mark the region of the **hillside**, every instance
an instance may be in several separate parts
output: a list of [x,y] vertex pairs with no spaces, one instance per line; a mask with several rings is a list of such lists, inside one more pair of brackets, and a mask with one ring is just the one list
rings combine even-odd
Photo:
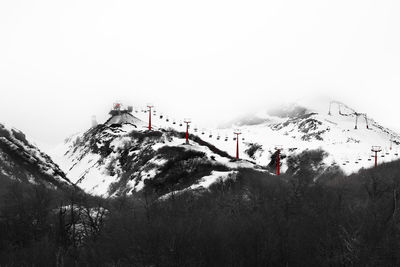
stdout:
[[[67,139],[55,152],[54,158],[58,161],[72,182],[91,194],[105,196],[115,196],[123,194],[132,194],[144,190],[149,190],[161,195],[171,192],[178,192],[182,190],[206,188],[215,181],[233,175],[238,168],[260,168],[250,161],[237,161],[225,152],[195,136],[191,136],[189,145],[185,144],[185,134],[171,129],[160,129],[154,128],[151,132],[128,121],[121,124],[100,124],[83,133],[75,135]],[[142,121],[137,121],[142,126]]]
[[[383,151],[379,155],[378,163],[393,161],[398,158],[399,135],[370,118],[339,102],[332,102],[329,110],[307,107],[300,105],[291,105],[241,118],[219,129],[206,129],[191,125],[189,131],[191,140],[190,145],[185,145],[185,136],[186,126],[183,121],[172,118],[158,111],[152,110],[152,131],[148,132],[148,110],[136,108],[129,111],[118,109],[111,112],[110,118],[104,123],[69,138],[52,153],[53,158],[58,162],[71,181],[91,194],[105,196],[114,196],[150,190],[160,195],[188,190],[198,190],[209,186],[218,179],[235,176],[239,168],[251,168],[275,173],[276,165],[276,146],[281,144],[281,172],[287,171],[289,161],[307,151],[319,150],[324,151],[322,159],[315,168],[319,170],[319,175],[326,170],[340,168],[347,174],[358,172],[361,168],[371,168],[374,163],[371,152],[371,146],[380,145]],[[240,161],[235,163],[234,157],[236,153],[236,139],[233,135],[234,129],[238,130],[243,134],[239,137]]]
[[20,131],[0,124],[0,176],[4,179],[9,179],[32,184],[42,184],[49,188],[61,188],[72,187],[72,184],[63,171],[54,163],[50,157],[26,139],[24,133]]
[[[381,146],[383,152],[379,154],[378,163],[389,162],[399,158],[398,146],[400,142],[400,135],[377,122],[365,114],[337,101],[332,101],[330,107],[330,102],[306,104],[293,104],[249,115],[224,124],[220,129],[208,129],[201,127],[191,127],[190,132],[201,137],[208,142],[232,155],[236,153],[236,140],[233,133],[236,128],[242,132],[240,143],[241,158],[254,161],[259,165],[266,166],[270,164],[275,152],[275,147],[280,144],[283,148],[282,152],[286,157],[282,162],[282,168],[284,172],[287,166],[286,161],[291,155],[296,155],[308,150],[321,149],[327,152],[327,156],[323,162],[326,167],[333,166],[339,166],[348,174],[356,172],[362,168],[372,167],[374,163],[371,150],[371,146]],[[182,123],[182,119],[169,119],[164,111],[161,117],[159,112],[153,114],[152,120],[155,125],[163,129],[171,128],[182,131],[186,128]],[[148,113],[139,111],[135,115],[145,121],[148,120]],[[357,116],[357,130],[355,128]]]

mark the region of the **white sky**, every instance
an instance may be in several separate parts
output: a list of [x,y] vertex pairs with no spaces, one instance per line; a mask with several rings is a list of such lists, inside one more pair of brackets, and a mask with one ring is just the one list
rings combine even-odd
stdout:
[[182,0],[109,1],[1,0],[0,8],[0,121],[19,128],[38,141],[50,145],[56,144],[72,133],[90,126],[90,115],[104,116],[115,99],[142,106],[150,102],[181,117],[190,117],[202,124],[213,124],[259,108],[268,107],[269,103],[292,100],[301,97],[327,96],[343,101],[361,111],[366,112],[383,124],[400,130],[400,122],[396,115],[400,113],[400,1],[344,0],[229,1],[207,0],[198,1]]

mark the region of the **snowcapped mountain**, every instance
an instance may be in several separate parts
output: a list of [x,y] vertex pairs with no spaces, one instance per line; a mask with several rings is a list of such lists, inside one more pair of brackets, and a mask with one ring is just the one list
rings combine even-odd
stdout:
[[49,188],[64,188],[71,187],[72,183],[68,179],[62,170],[53,162],[49,156],[42,152],[34,145],[27,140],[24,134],[20,131],[12,128],[8,128],[0,123],[0,175],[2,178],[6,178],[34,184],[43,184]]
[[[186,125],[180,120],[169,117],[164,113],[153,110],[151,114],[152,131],[148,131],[149,112],[145,109],[110,112],[110,117],[104,124],[100,124],[83,133],[77,134],[69,138],[53,152],[53,157],[60,165],[72,182],[94,195],[111,196],[151,189],[161,195],[170,193],[209,187],[215,180],[233,177],[243,168],[252,168],[262,171],[272,171],[275,160],[276,146],[282,146],[282,172],[287,169],[287,160],[308,150],[321,149],[328,153],[319,169],[323,170],[331,166],[339,167],[348,174],[373,165],[371,146],[375,145],[383,147],[377,162],[393,161],[398,158],[398,146],[400,142],[400,135],[380,125],[372,119],[339,102],[328,102],[325,109],[311,108],[299,105],[292,105],[239,119],[220,129],[208,129],[190,126],[190,145],[185,144]],[[235,161],[237,141],[233,134],[234,130],[241,132],[239,143],[241,161]]]
[[74,183],[89,193],[104,196],[113,196],[126,193],[132,193],[144,190],[150,190],[160,195],[164,195],[171,192],[192,189],[206,188],[218,179],[225,179],[233,176],[239,168],[256,168],[255,164],[248,161],[235,162],[234,158],[198,137],[191,135],[190,144],[186,144],[185,133],[170,128],[166,129],[154,126],[152,131],[148,131],[145,122],[130,114],[123,113],[123,115],[116,113],[104,124],[100,124],[83,133],[77,134],[67,139],[54,153],[54,157]]
[[[386,162],[398,159],[398,147],[400,140],[399,134],[379,124],[366,114],[359,112],[344,104],[336,101],[318,102],[319,103],[292,104],[240,118],[224,125],[218,129],[196,129],[192,126],[191,133],[196,134],[208,142],[234,156],[236,152],[236,143],[233,132],[238,129],[242,134],[240,139],[241,158],[254,161],[258,164],[264,166],[269,164],[277,146],[282,146],[282,153],[289,157],[293,155],[297,155],[306,150],[319,149],[326,151],[329,155],[323,160],[326,166],[339,166],[347,174],[366,168],[372,167],[374,163],[371,150],[371,146],[380,146],[383,152],[379,153],[378,163]],[[155,125],[164,128],[173,128],[179,130],[186,129],[181,120],[171,119],[167,120],[165,114],[159,116],[154,113],[152,119]],[[149,113],[138,111],[135,115],[145,121]],[[286,158],[282,162],[282,171],[286,170]]]
[[281,112],[273,111],[265,115],[263,122],[255,125],[236,125],[252,142],[246,143],[247,147],[257,144],[261,145],[253,155],[257,163],[268,162],[277,145],[281,145],[284,153],[288,155],[301,153],[303,151],[313,149],[321,149],[329,153],[324,162],[327,166],[337,165],[348,174],[355,172],[362,168],[372,167],[374,163],[371,150],[371,146],[380,146],[382,151],[379,155],[378,162],[386,162],[398,159],[398,144],[400,144],[400,138],[399,134],[380,125],[365,114],[358,112],[342,103],[332,102],[327,109],[310,109],[295,105],[285,109]]

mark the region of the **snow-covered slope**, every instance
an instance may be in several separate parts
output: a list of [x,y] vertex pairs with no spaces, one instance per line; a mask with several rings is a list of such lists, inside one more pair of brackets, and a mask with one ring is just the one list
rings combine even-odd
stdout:
[[[369,117],[366,122],[365,117],[355,114],[359,113],[343,104],[338,102],[339,105],[332,105],[330,116],[327,110],[304,109],[294,106],[300,113],[293,113],[289,115],[277,116],[266,116],[266,121],[257,125],[248,126],[244,125],[239,127],[248,138],[252,142],[262,145],[263,151],[256,153],[255,157],[258,163],[267,162],[276,145],[282,145],[284,153],[288,154],[295,153],[300,153],[301,151],[320,148],[327,152],[328,156],[324,161],[327,166],[337,164],[347,173],[355,172],[362,168],[372,167],[374,163],[371,157],[371,146],[381,146],[382,152],[379,156],[379,162],[384,162],[398,159],[398,145],[400,142],[400,136],[391,130],[380,125]],[[357,115],[358,116],[357,129],[355,127]]]
[[53,162],[49,156],[39,150],[36,146],[29,142],[21,131],[7,127],[1,124],[0,125],[0,175],[3,177],[24,182],[35,184],[43,184],[50,188],[72,188],[72,184],[66,177],[63,171]]
[[[282,172],[287,169],[287,159],[308,150],[321,149],[328,153],[320,168],[322,170],[330,166],[337,166],[347,173],[355,172],[362,168],[372,167],[374,163],[370,146],[381,146],[383,151],[379,155],[378,163],[398,159],[398,146],[400,142],[400,135],[380,125],[372,119],[365,120],[364,115],[341,103],[332,102],[330,115],[328,112],[329,102],[322,108],[312,108],[308,106],[292,105],[240,119],[220,129],[207,129],[194,126],[190,126],[191,145],[185,145],[185,134],[186,126],[181,119],[173,118],[157,111],[152,111],[152,132],[147,131],[149,113],[143,109],[136,109],[133,114],[112,116],[106,123],[94,127],[83,133],[72,136],[53,153],[54,160],[58,162],[71,180],[86,191],[98,195],[109,196],[140,191],[146,188],[164,194],[209,186],[211,181],[216,181],[231,174],[241,168],[265,168],[275,162],[276,145],[282,145],[282,153],[286,156],[282,161]],[[239,139],[240,155],[241,161],[237,162],[233,158],[236,154],[236,139],[233,134],[234,129],[240,130],[242,134]],[[357,115],[358,119],[357,130],[355,124]]]
[[[381,146],[382,151],[379,155],[378,163],[390,161],[398,159],[398,146],[400,142],[399,134],[382,126],[372,119],[367,117],[368,125],[367,129],[365,115],[341,103],[332,100],[330,116],[328,113],[330,102],[318,103],[314,105],[289,105],[265,112],[261,112],[255,115],[244,117],[230,123],[219,129],[207,129],[191,127],[190,132],[198,135],[206,141],[227,152],[231,155],[236,155],[236,142],[234,136],[234,129],[239,129],[242,133],[239,146],[241,150],[240,157],[249,160],[255,160],[257,164],[265,166],[270,163],[272,154],[275,153],[275,147],[280,144],[283,148],[282,152],[288,156],[298,154],[306,150],[323,148],[328,154],[324,161],[325,166],[338,165],[348,174],[357,171],[362,168],[372,167],[374,163],[371,152],[371,146]],[[173,128],[179,130],[184,130],[186,126],[181,123],[183,119],[168,119],[165,115],[161,116],[155,113],[152,118],[154,124],[162,128]],[[144,120],[148,118],[148,113],[139,111],[136,115]],[[283,171],[287,168],[283,159]],[[358,116],[357,129],[355,129],[356,118]]]
[[[98,125],[81,134],[77,134],[69,138],[53,153],[53,157],[60,165],[74,183],[89,193],[104,196],[113,196],[126,193],[133,193],[143,190],[151,190],[161,195],[170,192],[209,186],[212,182],[207,178],[213,177],[214,181],[219,177],[223,177],[239,168],[255,168],[254,164],[248,161],[237,162],[228,154],[205,142],[200,137],[192,136],[189,145],[185,144],[185,134],[171,129],[159,129],[155,126],[151,132],[145,129],[143,120],[129,120],[120,124],[116,123],[107,123]],[[111,122],[118,119],[110,118]]]

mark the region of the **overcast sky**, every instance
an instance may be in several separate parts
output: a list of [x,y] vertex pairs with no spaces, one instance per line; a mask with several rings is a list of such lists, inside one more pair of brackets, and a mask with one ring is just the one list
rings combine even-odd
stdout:
[[400,99],[400,1],[344,0],[229,1],[210,0],[110,1],[1,0],[0,6],[0,121],[19,128],[41,143],[54,145],[72,133],[90,126],[90,115],[104,116],[116,99],[135,105],[144,105],[150,101],[160,108],[183,117],[189,116],[201,123],[208,124],[230,119],[235,116],[268,106],[273,102],[290,101],[302,97],[326,96],[343,101],[361,111],[366,112],[384,125],[400,130]]

